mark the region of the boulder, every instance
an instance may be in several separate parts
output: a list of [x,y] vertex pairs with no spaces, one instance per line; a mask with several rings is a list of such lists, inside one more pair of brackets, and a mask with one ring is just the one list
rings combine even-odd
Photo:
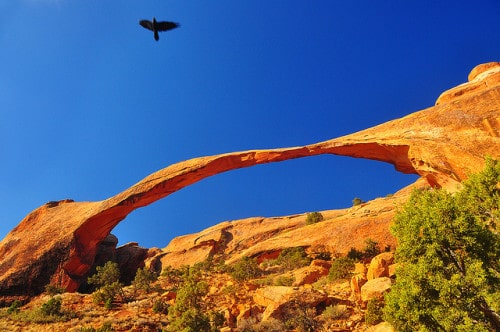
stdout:
[[374,326],[372,326],[365,330],[365,332],[395,332],[395,330],[393,326],[390,323],[386,322],[382,322]]
[[367,279],[369,280],[381,277],[390,277],[390,267],[394,262],[394,252],[384,252],[372,258],[367,271]]
[[328,275],[329,270],[322,266],[315,266],[311,265],[311,266],[304,267],[294,271],[293,276],[295,280],[291,286],[299,286],[313,283],[317,281],[324,276]]
[[364,274],[360,273],[352,276],[350,281],[351,293],[351,300],[354,302],[360,303],[361,301],[361,288],[367,281],[366,277]]
[[391,288],[392,284],[392,280],[387,277],[380,277],[382,278],[377,278],[369,280],[361,287],[361,301],[365,302],[365,303],[374,298],[382,298],[383,294]]
[[283,317],[290,308],[295,306],[308,307],[316,307],[321,303],[325,303],[328,298],[327,294],[310,288],[303,288],[280,286],[269,286],[263,288],[257,289],[253,297],[254,302],[258,305],[265,307],[265,310],[262,315],[262,320],[266,320],[270,318],[274,318],[278,319]]

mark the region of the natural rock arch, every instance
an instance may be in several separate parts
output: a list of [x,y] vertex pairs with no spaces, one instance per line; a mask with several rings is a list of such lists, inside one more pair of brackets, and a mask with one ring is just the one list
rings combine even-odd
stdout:
[[346,136],[310,145],[288,148],[244,151],[196,158],[174,164],[148,176],[128,189],[106,200],[95,202],[74,202],[70,200],[48,203],[32,212],[0,242],[0,296],[27,296],[40,293],[48,282],[59,282],[70,291],[76,290],[94,261],[97,247],[117,224],[134,210],[152,203],[180,189],[207,177],[231,170],[256,165],[323,154],[329,154],[371,159],[391,163],[400,172],[418,174],[426,179],[431,185],[454,189],[471,173],[479,171],[484,164],[484,156],[500,157],[500,66],[500,62],[476,66],[469,77],[470,81],[442,94],[435,106],[389,122]]

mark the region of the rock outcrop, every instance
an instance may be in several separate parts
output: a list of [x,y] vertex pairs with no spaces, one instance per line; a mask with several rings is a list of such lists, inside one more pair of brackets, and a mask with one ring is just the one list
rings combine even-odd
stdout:
[[[135,185],[108,199],[96,202],[75,202],[68,200],[47,203],[30,213],[0,243],[0,296],[4,298],[34,295],[40,293],[45,285],[50,282],[59,284],[71,291],[76,291],[94,264],[99,244],[103,242],[114,227],[132,211],[152,203],[180,189],[209,176],[235,169],[296,158],[325,154],[329,154],[371,159],[391,163],[400,172],[418,174],[430,184],[454,190],[467,175],[478,171],[484,166],[484,156],[500,157],[500,63],[489,63],[475,67],[469,76],[469,81],[442,94],[435,106],[383,124],[349,135],[314,144],[288,148],[237,152],[197,158],[177,163],[150,175]],[[228,244],[222,232],[216,236],[197,240],[200,255],[206,255],[206,249]],[[256,254],[269,247],[274,238],[269,237],[266,246],[259,248],[249,245],[247,254]],[[338,235],[329,234],[333,243]],[[349,227],[341,225],[339,220],[338,229]]]
[[387,277],[382,277],[369,280],[361,287],[361,302],[365,303],[372,299],[377,298],[379,299],[382,298],[384,293],[390,289],[392,285],[392,280]]

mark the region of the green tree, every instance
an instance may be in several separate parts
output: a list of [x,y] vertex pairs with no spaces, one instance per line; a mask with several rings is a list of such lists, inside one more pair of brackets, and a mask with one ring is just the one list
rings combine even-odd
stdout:
[[114,282],[119,281],[120,275],[118,264],[109,260],[104,266],[98,266],[96,269],[96,273],[90,277],[88,279],[89,284],[92,284],[98,287],[100,287],[111,284]]
[[93,298],[96,303],[104,303],[107,308],[111,308],[113,302],[119,294],[123,299],[123,285],[119,282],[120,274],[117,262],[108,261],[104,266],[100,266],[96,268],[96,273],[92,276],[88,278],[88,283],[96,286],[99,288],[93,293]]
[[152,288],[152,283],[156,281],[158,277],[157,275],[146,268],[139,268],[136,273],[134,280],[133,279],[132,284],[136,290],[142,290],[146,292],[150,292]]
[[324,219],[323,215],[319,212],[311,212],[313,213],[308,213],[306,219],[306,224],[308,225],[317,223],[323,221]]
[[500,161],[487,160],[486,169],[463,183],[463,189],[454,195],[438,189],[414,191],[407,203],[396,215],[392,230],[399,243],[395,256],[399,267],[396,272],[396,282],[387,296],[384,310],[384,318],[395,326],[398,331],[500,331],[500,318],[498,314],[500,307],[500,241],[497,226],[500,216]]
[[234,264],[231,269],[230,274],[235,280],[240,281],[245,281],[254,278],[259,277],[262,273],[262,272],[258,265],[256,260],[250,257],[244,256],[241,260]]
[[196,280],[193,278],[187,280],[178,290],[175,304],[169,308],[169,317],[170,323],[167,331],[199,332],[210,331],[211,327],[209,317],[203,312],[202,301],[208,290],[208,286],[205,282]]

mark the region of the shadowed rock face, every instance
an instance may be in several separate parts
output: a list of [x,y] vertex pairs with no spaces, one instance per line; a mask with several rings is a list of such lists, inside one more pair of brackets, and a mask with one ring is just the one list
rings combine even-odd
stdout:
[[43,286],[50,282],[61,284],[70,291],[75,291],[93,264],[98,245],[106,238],[112,229],[132,211],[161,199],[176,191],[207,177],[234,169],[316,155],[329,154],[371,159],[391,163],[400,172],[418,174],[431,185],[454,190],[467,175],[483,169],[485,156],[500,157],[500,63],[488,63],[475,67],[469,76],[469,82],[444,92],[438,99],[435,106],[359,132],[322,142],[298,147],[237,152],[197,158],[177,163],[150,175],[131,187],[108,199],[96,202],[74,202],[70,200],[48,203],[36,209],[23,219],[0,243],[0,296],[4,298],[35,295],[43,291]]

